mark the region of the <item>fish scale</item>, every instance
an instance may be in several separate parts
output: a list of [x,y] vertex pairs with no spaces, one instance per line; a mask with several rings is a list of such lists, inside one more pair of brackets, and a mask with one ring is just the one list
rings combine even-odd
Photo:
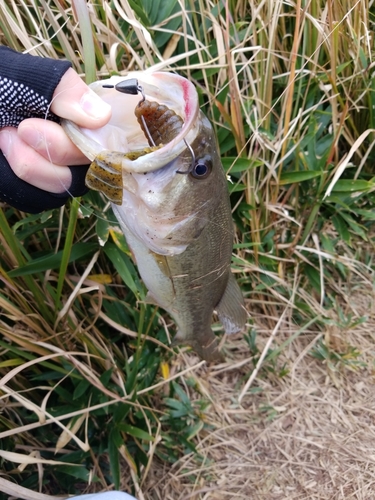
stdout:
[[[121,198],[112,203],[113,212],[118,220],[137,264],[141,276],[149,292],[147,299],[166,310],[174,319],[178,327],[173,343],[188,344],[204,359],[210,362],[222,360],[217,339],[211,328],[213,311],[216,312],[227,333],[235,333],[244,329],[247,317],[242,293],[230,270],[234,231],[226,175],[221,163],[215,136],[211,124],[200,110],[196,90],[189,81],[175,74],[158,73],[146,74],[140,72],[131,74],[140,80],[152,99],[133,105],[139,122],[132,123],[128,115],[119,113],[120,109],[130,109],[125,96],[94,84],[92,88],[111,104],[116,116],[113,121],[116,127],[127,127],[126,132],[135,144],[141,144],[142,153],[135,158],[130,144],[124,152],[108,150],[106,140],[98,142],[87,142],[85,130],[69,123],[63,125],[70,137],[85,154],[94,160],[87,175],[96,178],[91,186],[105,193],[121,194]],[[150,133],[157,147],[150,149],[145,142]],[[107,133],[109,143],[113,138],[110,125],[101,131]],[[142,140],[137,131],[140,125],[145,134]],[[119,78],[108,80],[109,84],[119,82]],[[90,131],[90,141],[96,132]],[[146,123],[146,132],[141,115]]]

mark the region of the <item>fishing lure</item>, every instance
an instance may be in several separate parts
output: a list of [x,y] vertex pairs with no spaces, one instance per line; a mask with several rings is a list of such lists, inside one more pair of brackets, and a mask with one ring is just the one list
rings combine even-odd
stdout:
[[[115,85],[103,85],[103,88],[115,88],[118,92],[130,95],[136,95],[140,93],[142,97],[135,109],[135,115],[149,143],[150,147],[163,146],[163,142],[167,143],[172,141],[180,132],[184,123],[181,117],[168,107],[155,101],[147,101],[143,88],[139,83],[137,79],[132,78],[127,80],[124,80]],[[202,178],[207,172],[206,168],[201,165],[199,169],[195,169],[195,155],[193,150],[184,138],[185,144],[191,155],[192,159],[190,168],[186,171],[176,170],[180,174],[187,174],[191,173],[195,170],[198,172],[197,177]]]
[[[191,82],[173,73],[139,72],[130,75],[125,81],[119,77],[113,77],[107,82],[94,82],[91,87],[113,107],[111,121],[99,131],[82,129],[70,122],[63,123],[69,136],[93,162],[88,174],[98,178],[97,188],[113,200],[112,209],[120,224],[144,282],[149,292],[146,299],[167,311],[175,321],[177,329],[173,343],[189,344],[200,356],[208,361],[222,360],[216,336],[211,328],[213,310],[215,310],[227,334],[238,332],[245,327],[247,316],[241,291],[230,271],[233,242],[233,224],[226,175],[221,163],[218,147],[212,126],[199,108],[198,94]],[[107,84],[112,84],[108,90],[102,86]],[[128,111],[134,109],[134,115]]]

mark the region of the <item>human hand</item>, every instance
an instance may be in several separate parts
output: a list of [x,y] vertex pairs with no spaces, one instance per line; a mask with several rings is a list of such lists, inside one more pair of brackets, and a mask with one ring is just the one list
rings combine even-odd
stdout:
[[[61,126],[52,121],[39,118],[29,118],[22,121],[17,128],[11,127],[0,129],[0,148],[17,177],[30,184],[47,192],[56,194],[74,191],[75,184],[82,184],[85,172],[80,168],[73,166],[84,165],[90,163],[66,135]],[[111,114],[111,107],[103,101],[85,84],[74,70],[70,68],[66,71],[54,92],[51,107],[51,111],[59,117],[71,120],[80,126],[93,129],[101,127],[109,121]]]

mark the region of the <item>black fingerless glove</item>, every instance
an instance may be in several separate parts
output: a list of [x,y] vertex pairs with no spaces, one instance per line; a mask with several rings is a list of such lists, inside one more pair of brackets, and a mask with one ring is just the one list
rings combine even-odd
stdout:
[[89,165],[81,166],[76,166],[70,169],[72,173],[72,183],[69,189],[69,193],[65,192],[58,194],[51,193],[36,187],[24,181],[15,175],[9,164],[0,150],[0,173],[1,177],[0,184],[0,199],[19,210],[33,214],[64,205],[69,198],[84,195],[88,190],[85,185],[85,176],[88,169]]
[[[49,108],[54,92],[62,77],[71,66],[71,62],[32,56],[16,52],[4,46],[0,46],[0,128],[8,126],[17,127],[22,120],[33,117],[44,118],[58,122],[59,118],[51,112]],[[16,176],[0,150],[0,199],[20,210],[31,213],[37,213],[47,209],[61,207],[72,196],[80,196],[87,191],[84,181],[88,165],[71,168],[72,182],[68,193],[54,194],[35,187],[20,179]]]

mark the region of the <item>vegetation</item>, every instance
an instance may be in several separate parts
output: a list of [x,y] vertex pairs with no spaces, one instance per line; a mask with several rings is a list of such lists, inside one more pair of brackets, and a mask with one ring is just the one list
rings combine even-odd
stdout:
[[[259,0],[218,2],[206,0],[117,0],[107,3],[78,0],[27,0],[21,3],[3,1],[0,16],[0,42],[31,54],[72,60],[73,66],[88,82],[114,74],[151,67],[179,72],[197,85],[202,108],[215,126],[227,175],[237,233],[232,267],[244,293],[249,311],[261,310],[273,333],[262,354],[257,346],[256,327],[247,333],[248,355],[253,357],[255,372],[245,380],[237,395],[242,398],[257,375],[283,377],[288,369],[277,364],[278,354],[314,323],[323,330],[333,323],[332,311],[339,311],[340,329],[351,328],[356,321],[345,313],[349,298],[342,293],[342,283],[372,280],[373,223],[374,219],[375,99],[373,74],[373,1],[364,0],[269,2]],[[6,479],[30,490],[59,495],[101,490],[113,485],[141,496],[153,459],[172,463],[182,454],[195,452],[195,436],[210,431],[209,399],[193,372],[201,364],[182,351],[168,348],[174,326],[164,312],[144,303],[145,291],[108,203],[93,191],[81,199],[72,200],[65,208],[31,216],[4,205],[0,215],[0,466]],[[356,346],[332,343],[324,335],[311,352],[332,370],[359,364]],[[278,323],[286,315],[299,329],[285,344],[274,344]],[[227,349],[228,363],[237,354]],[[128,469],[127,481],[120,472]]]

